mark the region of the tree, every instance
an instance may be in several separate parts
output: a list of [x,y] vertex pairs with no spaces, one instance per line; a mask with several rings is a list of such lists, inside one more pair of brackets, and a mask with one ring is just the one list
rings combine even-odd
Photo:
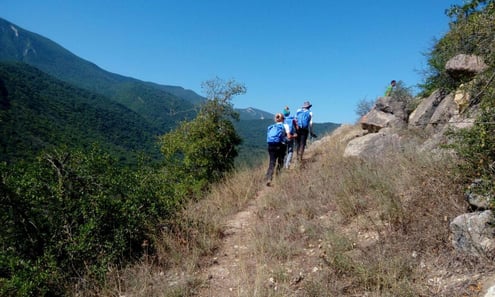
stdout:
[[233,80],[226,81],[217,78],[204,82],[202,86],[208,99],[201,107],[196,118],[191,121],[182,122],[176,129],[160,137],[161,150],[165,158],[165,174],[169,175],[169,180],[176,184],[176,194],[187,195],[198,193],[206,188],[209,183],[219,180],[227,172],[234,168],[234,160],[238,153],[238,147],[241,143],[241,138],[237,133],[231,120],[238,120],[239,116],[233,108],[231,101],[234,96],[246,93],[246,88]]

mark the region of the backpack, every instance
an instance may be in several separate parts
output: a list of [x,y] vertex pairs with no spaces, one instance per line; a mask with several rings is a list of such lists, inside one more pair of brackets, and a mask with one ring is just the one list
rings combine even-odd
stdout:
[[290,134],[293,135],[296,133],[296,119],[292,116],[290,116],[285,118],[285,124],[288,124],[289,128]]
[[283,123],[276,123],[269,126],[268,125],[267,134],[267,143],[280,143],[284,142],[286,135],[285,127]]
[[301,128],[305,129],[309,128],[311,117],[310,111],[307,109],[301,109],[303,110],[299,110],[296,115],[297,119],[298,127]]

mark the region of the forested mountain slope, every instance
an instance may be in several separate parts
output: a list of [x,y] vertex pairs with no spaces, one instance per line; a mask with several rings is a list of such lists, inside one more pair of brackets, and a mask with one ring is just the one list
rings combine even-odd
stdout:
[[23,29],[18,26],[0,18],[0,61],[15,61],[27,63],[59,79],[108,97],[113,100],[124,105],[137,112],[152,125],[161,131],[167,131],[175,126],[178,121],[192,118],[195,114],[194,105],[204,100],[204,98],[189,90],[176,86],[168,86],[147,82],[105,71],[96,65],[77,56],[56,43],[42,36]]
[[48,147],[65,145],[70,147],[85,146],[96,143],[111,151],[125,162],[131,156],[131,152],[144,151],[150,154],[156,155],[158,151],[154,147],[153,139],[157,132],[154,128],[147,124],[139,114],[101,95],[97,95],[88,91],[55,79],[37,69],[26,64],[18,63],[0,63],[0,94],[1,110],[0,117],[1,161],[8,161],[30,157],[37,154],[40,150]]

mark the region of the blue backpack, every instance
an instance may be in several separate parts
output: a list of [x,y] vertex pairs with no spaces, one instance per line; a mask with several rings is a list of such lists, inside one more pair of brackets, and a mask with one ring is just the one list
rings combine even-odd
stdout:
[[286,134],[285,127],[283,123],[276,123],[269,126],[268,125],[267,134],[267,143],[281,143],[285,141]]
[[311,119],[311,115],[309,110],[307,109],[301,109],[303,110],[299,110],[296,115],[297,119],[298,127],[301,128],[305,129],[309,128],[309,124]]
[[295,118],[293,116],[289,116],[285,118],[285,123],[288,124],[289,128],[290,134],[293,134],[292,135],[296,133],[296,129],[295,122],[294,124]]

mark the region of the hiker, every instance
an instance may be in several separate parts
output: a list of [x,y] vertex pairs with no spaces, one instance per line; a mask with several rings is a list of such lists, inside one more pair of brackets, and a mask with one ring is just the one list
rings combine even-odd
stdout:
[[288,125],[290,133],[288,135],[286,143],[287,149],[284,164],[284,168],[289,169],[290,165],[292,159],[294,147],[294,145],[297,135],[296,131],[297,127],[297,121],[295,117],[294,116],[290,116],[290,110],[288,106],[286,106],[282,113],[283,113],[285,119],[284,122]]
[[269,126],[267,130],[267,139],[269,158],[269,166],[265,177],[267,186],[270,186],[272,179],[275,169],[277,175],[279,173],[283,165],[286,149],[286,145],[285,143],[288,135],[290,135],[290,131],[288,125],[284,123],[284,117],[282,113],[277,113],[275,116],[275,123]]
[[390,84],[387,88],[385,92],[384,96],[391,96],[392,92],[394,89],[396,85],[396,81],[394,80],[392,80]]
[[308,137],[310,134],[312,137],[316,137],[312,130],[313,128],[313,115],[310,109],[312,106],[309,101],[303,103],[302,107],[298,110],[296,114],[297,122],[297,155],[298,161],[302,161]]

